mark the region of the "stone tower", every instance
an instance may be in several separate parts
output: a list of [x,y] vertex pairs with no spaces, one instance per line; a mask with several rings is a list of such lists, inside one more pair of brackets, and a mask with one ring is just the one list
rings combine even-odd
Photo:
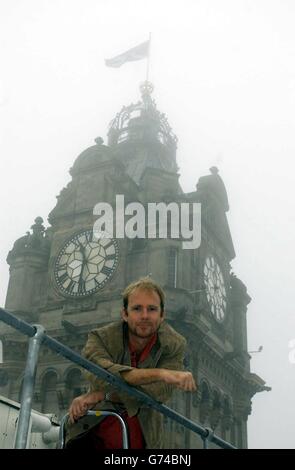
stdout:
[[[57,197],[57,204],[48,216],[49,227],[45,229],[42,218],[37,217],[31,231],[16,241],[7,258],[10,269],[10,277],[5,308],[27,321],[44,325],[47,333],[77,351],[81,351],[90,329],[120,319],[121,293],[127,284],[141,276],[150,275],[164,287],[167,295],[166,309],[168,322],[187,338],[188,344],[186,367],[192,371],[198,383],[198,390],[195,394],[176,393],[170,405],[177,411],[198,422],[214,429],[216,433],[239,447],[247,447],[247,418],[251,411],[251,399],[254,394],[266,389],[264,381],[250,371],[250,356],[247,351],[247,337],[246,314],[250,299],[245,286],[231,271],[230,263],[235,254],[226,214],[229,209],[226,190],[216,167],[210,168],[210,174],[199,178],[195,191],[184,193],[180,187],[176,158],[177,138],[173,133],[164,114],[160,113],[151,97],[152,85],[146,81],[141,88],[141,101],[122,108],[110,125],[107,146],[100,137],[95,140],[95,144],[81,153],[70,170],[71,180]],[[97,217],[93,208],[100,202],[107,203],[115,209],[117,195],[124,196],[125,205],[134,202],[140,202],[145,209],[149,203],[200,203],[202,216],[201,233],[201,245],[195,249],[183,249],[181,239],[170,236],[166,238],[130,238],[94,239],[92,229]],[[38,368],[33,407],[43,412],[54,412],[60,416],[65,413],[72,398],[82,392],[86,386],[78,367],[42,346]],[[27,338],[0,324],[4,362],[1,366],[0,393],[19,401],[27,346]],[[200,446],[200,440],[196,436],[170,421],[166,421],[167,431],[166,445],[170,448],[192,448]]]

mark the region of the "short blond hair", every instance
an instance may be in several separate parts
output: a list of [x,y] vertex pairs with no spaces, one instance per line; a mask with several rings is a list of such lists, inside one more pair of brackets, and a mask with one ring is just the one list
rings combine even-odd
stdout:
[[139,289],[143,290],[156,292],[159,296],[160,300],[161,313],[163,313],[164,309],[165,299],[165,295],[163,290],[154,280],[149,277],[143,277],[138,280],[133,282],[126,287],[122,294],[123,298],[123,306],[125,310],[128,308],[128,300],[130,295],[134,290]]

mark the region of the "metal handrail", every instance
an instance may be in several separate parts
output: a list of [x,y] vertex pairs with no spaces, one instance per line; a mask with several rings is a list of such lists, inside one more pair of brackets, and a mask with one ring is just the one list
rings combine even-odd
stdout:
[[[123,449],[128,449],[128,436],[126,424],[121,416],[117,413],[112,411],[100,410],[94,411],[96,410],[88,410],[85,415],[92,416],[112,416],[116,417],[119,421],[121,425],[122,431],[122,443]],[[65,446],[65,424],[68,418],[69,414],[68,413],[63,416],[60,426],[59,439],[60,448],[64,448]]]
[[31,411],[31,405],[32,397],[28,397],[33,389],[35,378],[37,363],[38,348],[32,346],[37,339],[38,345],[43,344],[59,354],[80,366],[119,389],[138,399],[145,405],[154,409],[185,427],[198,434],[203,440],[204,447],[206,449],[209,441],[224,449],[236,449],[235,446],[215,435],[211,429],[202,427],[168,407],[155,400],[148,395],[134,387],[132,387],[122,380],[101,367],[86,359],[77,353],[45,333],[44,328],[40,325],[31,325],[4,309],[0,308],[0,320],[23,333],[31,338],[29,342],[29,353],[32,348],[34,357],[28,355],[25,371],[21,400],[21,407],[23,411],[19,418],[17,433],[17,441],[19,448],[25,448],[27,439],[28,429],[27,421]]

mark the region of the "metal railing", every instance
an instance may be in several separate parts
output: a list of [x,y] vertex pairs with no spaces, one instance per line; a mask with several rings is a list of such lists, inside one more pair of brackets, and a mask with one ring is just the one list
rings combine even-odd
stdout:
[[[112,411],[98,410],[97,411],[93,410],[88,410],[85,415],[92,416],[112,416],[119,420],[121,426],[122,434],[122,448],[124,449],[128,449],[128,438],[127,427],[123,418],[117,413]],[[69,416],[69,414],[67,414],[63,416],[63,417],[60,424],[59,441],[60,448],[64,448],[65,446],[65,425]]]
[[31,325],[5,310],[0,307],[0,320],[1,320],[15,329],[30,337],[28,353],[24,376],[21,398],[21,405],[15,444],[15,448],[26,448],[29,425],[29,421],[31,413],[33,392],[37,367],[38,356],[40,345],[43,344],[59,354],[80,366],[119,389],[140,400],[144,405],[154,409],[200,436],[203,441],[203,447],[207,450],[209,442],[225,449],[237,449],[233,445],[217,436],[210,428],[202,427],[163,404],[155,400],[143,392],[135,388],[130,386],[124,381],[92,362],[87,360],[77,353],[45,333],[43,325]]

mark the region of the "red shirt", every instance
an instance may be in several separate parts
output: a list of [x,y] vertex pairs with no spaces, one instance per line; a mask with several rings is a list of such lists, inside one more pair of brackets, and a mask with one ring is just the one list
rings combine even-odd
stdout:
[[[120,421],[115,417],[111,416],[107,416],[99,425],[93,428],[93,433],[95,433],[95,445],[96,449],[118,449],[122,448],[122,431]],[[134,449],[138,449],[145,448],[145,444],[139,420],[137,416],[129,417],[126,411],[125,411],[122,416],[127,426],[129,438],[129,448]],[[148,356],[157,339],[157,333],[155,333],[138,357],[133,344],[129,340],[129,349],[132,367],[137,367],[139,363],[143,362]]]

